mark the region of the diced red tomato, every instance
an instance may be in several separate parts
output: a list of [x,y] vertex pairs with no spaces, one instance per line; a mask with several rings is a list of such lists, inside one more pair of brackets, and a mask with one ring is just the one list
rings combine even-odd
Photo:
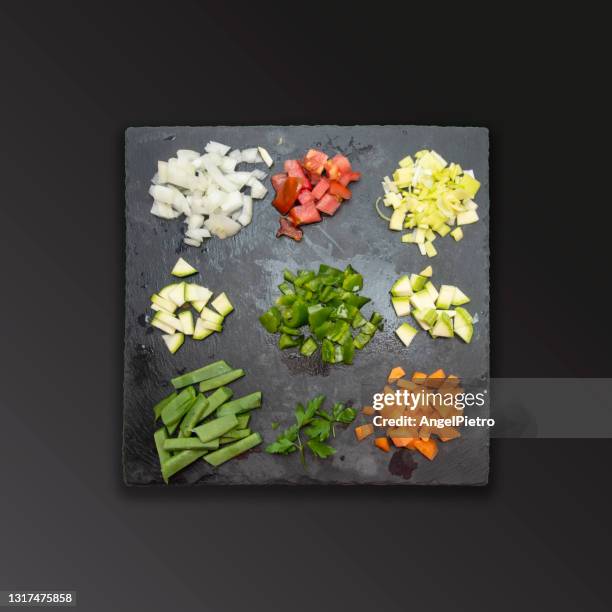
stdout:
[[335,196],[329,193],[326,193],[317,204],[316,207],[318,210],[330,216],[333,216],[342,203],[342,200]]
[[350,199],[351,195],[351,191],[344,185],[337,181],[331,181],[329,187],[329,193],[333,195],[338,196],[344,199]]
[[319,174],[305,170],[305,172],[308,178],[313,186],[317,184],[321,179],[322,178]]
[[352,172],[350,173],[346,173],[341,175],[339,181],[342,185],[346,186],[351,182],[360,180],[361,176],[361,173],[357,172]]
[[327,191],[330,185],[329,181],[325,178],[321,178],[320,182],[314,187],[312,191],[312,195],[315,200],[320,200]]
[[277,231],[276,236],[278,238],[284,235],[289,237],[299,242],[302,239],[303,233],[300,229],[295,227],[290,220],[282,216],[279,220],[280,224],[279,230]]
[[344,155],[336,154],[333,158],[326,163],[326,168],[328,175],[331,180],[339,180],[342,175],[352,172],[350,161]]
[[303,161],[304,168],[309,171],[316,174],[321,175],[325,167],[325,163],[326,163],[328,159],[328,155],[321,151],[314,149],[310,149],[307,153]]
[[299,205],[292,208],[289,214],[289,216],[295,226],[313,223],[321,221],[320,213],[314,205]]
[[281,188],[277,193],[275,199],[273,200],[273,204],[280,213],[284,215],[289,211],[294,204],[298,196],[301,186],[301,179],[289,175],[284,182]]
[[288,175],[285,173],[279,173],[271,176],[271,181],[272,185],[276,192],[280,191]]
[[311,185],[302,168],[300,164],[297,160],[286,160],[284,163],[284,169],[290,177],[294,177],[298,178],[302,180],[302,187],[307,189],[311,189]]
[[298,194],[298,198],[299,202],[303,205],[314,204],[315,199],[312,191],[306,189],[302,189]]
[[350,162],[346,156],[340,154],[336,154],[332,159],[332,161],[342,174],[352,172],[352,168]]

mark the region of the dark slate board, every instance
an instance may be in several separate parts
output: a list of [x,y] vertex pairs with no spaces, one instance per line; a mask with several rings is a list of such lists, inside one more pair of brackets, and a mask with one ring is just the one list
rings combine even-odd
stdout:
[[[264,408],[254,411],[250,426],[261,433],[266,444],[274,440],[273,421],[289,426],[295,403],[321,393],[336,401],[352,401],[358,406],[371,403],[371,392],[381,390],[390,367],[402,363],[406,370],[432,371],[441,367],[483,388],[489,385],[489,233],[488,130],[481,128],[414,126],[251,126],[247,127],[130,127],[126,132],[126,281],[123,463],[125,483],[133,485],[160,484],[161,480],[152,434],[154,429],[151,406],[170,392],[170,377],[220,358],[247,371],[247,376],[232,385],[237,396],[259,389],[264,393]],[[278,215],[271,205],[272,188],[265,200],[255,202],[254,222],[235,237],[225,240],[211,239],[200,249],[182,245],[182,221],[165,221],[151,216],[148,189],[158,159],[166,160],[182,147],[201,151],[210,139],[241,148],[264,145],[276,161],[272,171],[281,172],[283,159],[301,157],[309,147],[347,154],[363,178],[353,189],[354,196],[333,218],[306,228],[302,243],[273,237],[278,226]],[[442,445],[434,463],[415,455],[418,466],[409,481],[389,473],[390,454],[381,453],[370,440],[357,444],[352,427],[339,431],[333,444],[339,451],[327,461],[312,460],[305,471],[297,457],[269,456],[261,448],[214,470],[201,460],[173,480],[177,484],[487,484],[489,463],[489,437],[485,429],[465,429],[460,440]],[[350,263],[365,276],[364,293],[374,300],[363,309],[368,316],[374,308],[385,316],[385,329],[362,351],[356,353],[355,365],[324,367],[276,347],[277,337],[265,333],[256,318],[274,302],[283,268],[316,268],[321,262],[340,267]],[[422,257],[415,245],[404,245],[376,214],[372,205],[382,192],[380,181],[395,169],[400,158],[424,148],[433,148],[448,160],[472,169],[482,184],[476,199],[482,221],[465,229],[465,238],[457,244],[451,237],[436,240],[437,258]],[[223,332],[199,343],[188,339],[174,357],[167,352],[159,332],[146,324],[150,295],[173,280],[169,273],[179,255],[184,255],[201,273],[192,279],[218,292],[225,290],[237,309],[228,319]],[[467,308],[479,317],[470,346],[456,339],[434,341],[422,331],[406,350],[393,333],[399,323],[387,295],[391,284],[401,274],[421,271],[428,263],[434,267],[434,284],[457,284],[473,299]],[[479,414],[488,415],[487,406]]]

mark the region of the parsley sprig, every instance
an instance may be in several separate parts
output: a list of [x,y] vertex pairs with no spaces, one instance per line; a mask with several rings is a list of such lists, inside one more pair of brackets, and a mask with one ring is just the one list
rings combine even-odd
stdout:
[[326,396],[320,395],[307,402],[306,407],[298,403],[294,412],[296,423],[287,428],[277,437],[276,441],[265,448],[267,453],[287,455],[299,451],[301,463],[306,464],[306,449],[309,449],[317,457],[324,459],[334,454],[337,450],[325,442],[331,437],[335,437],[335,426],[341,424],[350,424],[356,418],[356,410],[341,403],[335,403],[330,412],[322,408]]

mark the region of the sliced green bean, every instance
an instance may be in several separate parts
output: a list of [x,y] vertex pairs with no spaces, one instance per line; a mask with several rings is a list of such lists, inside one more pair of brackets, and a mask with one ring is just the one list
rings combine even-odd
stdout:
[[201,442],[197,437],[186,437],[184,438],[169,438],[164,441],[163,446],[165,451],[199,450],[215,450],[219,448],[220,441],[218,438],[205,443]]
[[238,422],[237,429],[242,429],[246,428],[248,424],[251,417],[250,413],[244,413],[246,414],[236,415],[236,417]]
[[153,409],[154,410],[155,420],[159,419],[160,416],[164,407],[177,396],[177,392],[175,391],[165,398],[156,404]]
[[259,433],[254,433],[249,436],[226,446],[224,446],[218,450],[204,456],[204,460],[214,467],[217,467],[227,461],[247,451],[261,443],[262,439]]
[[196,426],[198,422],[202,420],[204,414],[208,408],[208,399],[202,394],[198,394],[193,404],[183,418],[180,425],[180,436],[185,437],[189,436],[192,428]]
[[228,384],[245,375],[244,369],[236,369],[229,372],[201,382],[199,388],[201,392],[209,391]]
[[193,431],[203,443],[222,436],[227,432],[235,428],[237,424],[237,418],[232,414],[215,419],[214,419],[195,428]]
[[219,441],[221,445],[222,444],[230,443],[248,436],[252,433],[249,428],[241,429],[236,428],[231,430],[222,436]]
[[[180,425],[182,416],[188,413],[191,408],[197,399],[191,398],[180,408],[183,410],[183,414],[177,421],[172,424],[167,426],[168,432],[172,437]],[[182,437],[179,430],[179,437]]]
[[171,380],[172,385],[177,389],[216,377],[232,370],[232,368],[224,360],[220,360],[208,365],[176,377]]
[[168,460],[171,456],[169,452],[163,447],[168,438],[168,434],[165,427],[162,427],[154,432],[154,438],[155,444],[160,462],[160,468],[166,460]]
[[233,391],[228,387],[221,387],[215,391],[207,397],[208,403],[208,407],[201,416],[196,425],[207,417],[215,411],[216,409],[233,396]]
[[195,391],[193,387],[188,387],[182,391],[164,407],[161,413],[162,420],[167,427],[178,422],[189,408],[191,404],[187,402],[195,398]]
[[217,416],[225,416],[230,414],[234,414],[236,415],[261,406],[262,393],[259,391],[241,397],[222,405],[217,411]]
[[166,484],[170,477],[194,462],[208,452],[207,450],[184,450],[174,455],[165,461],[162,465],[162,475]]

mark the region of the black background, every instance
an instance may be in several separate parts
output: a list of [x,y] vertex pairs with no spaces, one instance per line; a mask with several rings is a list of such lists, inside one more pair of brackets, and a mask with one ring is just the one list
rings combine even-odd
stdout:
[[123,288],[123,131],[131,125],[358,123],[407,123],[487,126],[491,137],[492,265],[492,375],[499,377],[610,377],[609,270],[609,156],[605,151],[608,108],[602,94],[604,45],[596,14],[538,16],[495,6],[495,12],[476,13],[476,9],[385,5],[360,9],[357,4],[302,5],[147,2],[139,4],[16,3],[0,7],[0,48],[2,123],[2,315],[3,447],[0,588],[76,589],[81,610],[165,610],[191,606],[206,610],[347,609],[403,608],[508,610],[545,606],[565,610],[609,610],[612,597],[604,579],[609,563],[601,560],[609,545],[610,441],[494,440],[490,486],[476,489],[128,489],[121,484],[120,450]]

